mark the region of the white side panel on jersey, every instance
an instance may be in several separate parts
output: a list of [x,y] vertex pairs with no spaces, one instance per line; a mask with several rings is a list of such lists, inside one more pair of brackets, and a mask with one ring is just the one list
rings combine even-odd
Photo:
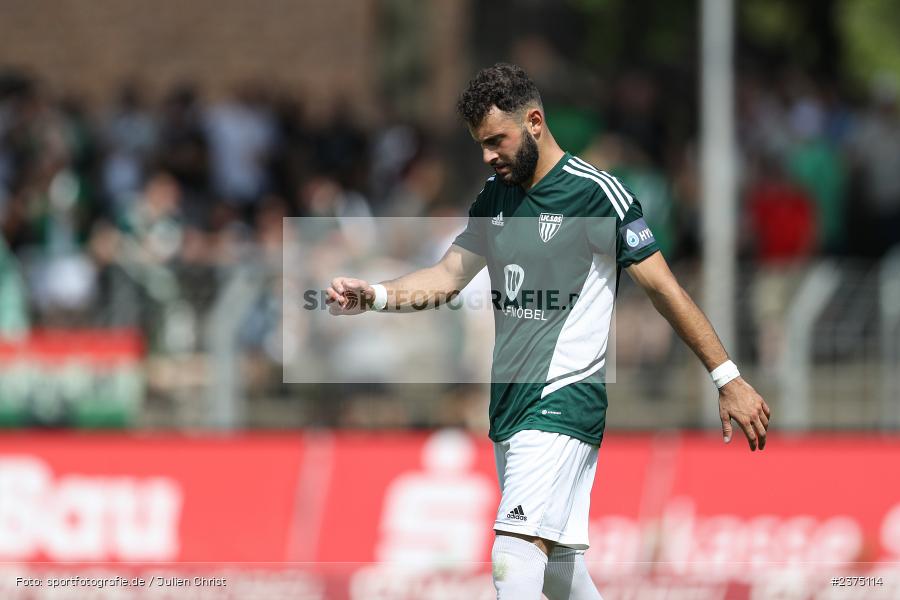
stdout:
[[586,378],[600,370],[604,365],[615,295],[616,262],[612,256],[594,254],[590,268],[578,298],[567,317],[557,340],[546,378],[547,384],[541,393],[542,398],[561,388]]

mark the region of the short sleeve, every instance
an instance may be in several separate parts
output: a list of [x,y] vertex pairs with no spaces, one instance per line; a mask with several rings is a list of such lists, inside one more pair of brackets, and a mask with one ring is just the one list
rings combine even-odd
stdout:
[[486,256],[485,219],[485,212],[483,206],[485,193],[483,189],[471,206],[468,212],[468,221],[465,230],[457,236],[453,243],[472,252],[481,256]]
[[659,246],[651,230],[644,219],[642,209],[638,200],[634,198],[623,220],[618,224],[616,240],[616,246],[617,262],[620,267],[625,268],[640,262],[659,251]]

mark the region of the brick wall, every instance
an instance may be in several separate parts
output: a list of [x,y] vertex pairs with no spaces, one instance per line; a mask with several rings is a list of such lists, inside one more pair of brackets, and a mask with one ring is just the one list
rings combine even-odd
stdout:
[[[189,79],[198,82],[207,96],[218,97],[237,82],[252,77],[303,91],[314,114],[320,112],[337,95],[350,97],[362,117],[375,117],[379,54],[389,40],[379,39],[378,23],[380,0],[0,0],[0,66],[27,67],[55,92],[77,91],[90,99],[108,100],[123,79],[137,78],[153,96],[176,82]],[[464,53],[467,0],[434,0],[427,8],[427,61],[432,70],[422,94],[438,114],[451,117],[457,89],[468,76]],[[410,11],[422,7],[419,0],[409,0]]]
[[363,103],[370,99],[377,55],[374,11],[377,7],[374,0],[142,0],[0,0],[0,64],[28,67],[55,91],[78,90],[90,98],[107,98],[122,80],[136,75],[151,92],[159,92],[178,80],[196,80],[210,96],[220,95],[238,80],[255,77],[304,90],[315,105],[339,93],[349,94]]

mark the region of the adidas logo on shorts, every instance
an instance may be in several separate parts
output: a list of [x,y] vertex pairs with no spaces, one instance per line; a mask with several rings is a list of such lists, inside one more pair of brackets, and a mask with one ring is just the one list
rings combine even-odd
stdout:
[[507,514],[507,518],[520,520],[527,521],[527,517],[525,516],[521,504]]

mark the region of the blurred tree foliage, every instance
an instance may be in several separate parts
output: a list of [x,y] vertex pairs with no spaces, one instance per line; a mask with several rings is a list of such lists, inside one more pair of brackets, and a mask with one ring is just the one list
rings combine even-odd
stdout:
[[874,75],[889,72],[895,80],[900,80],[900,4],[895,0],[842,0],[838,10],[838,21],[847,46],[843,65],[850,76],[862,83],[869,83]]
[[698,25],[696,1],[662,2],[655,0],[568,0],[568,5],[579,14],[588,32],[583,41],[583,58],[591,66],[606,70],[614,70],[624,65],[647,64],[662,66],[677,66],[694,62],[696,58]]
[[[810,70],[818,75],[868,81],[874,74],[887,71],[900,76],[900,4],[895,0],[735,0],[738,25],[738,39],[742,50],[768,65],[790,65]],[[683,60],[694,61],[698,40],[699,1],[662,2],[655,0],[568,0],[567,5],[584,19],[586,34],[582,46],[584,60],[593,66],[614,68],[626,61],[671,65]]]
[[429,4],[410,0],[382,0],[377,13],[380,39],[379,84],[381,88],[379,92],[387,105],[404,114],[422,114],[424,99],[423,95],[424,87],[428,80],[427,46],[428,18]]
[[[583,101],[593,108],[604,106],[608,101],[606,84],[629,72],[638,72],[651,76],[667,98],[678,98],[680,102],[664,102],[667,125],[678,138],[694,129],[699,60],[701,0],[566,0],[555,2],[540,0],[473,0],[472,5],[472,47],[474,64],[485,65],[510,57],[516,42],[531,35],[545,39],[568,64]],[[865,93],[873,75],[885,71],[900,74],[900,0],[735,0],[736,58],[741,71],[777,74],[792,71],[807,74],[851,92]],[[600,85],[588,86],[584,73],[597,74]],[[559,105],[547,91],[550,104]]]
[[836,5],[838,0],[742,0],[736,4],[738,24],[739,58],[766,68],[795,67],[821,77],[836,78],[840,76],[840,59],[843,49],[843,43],[836,21]]

